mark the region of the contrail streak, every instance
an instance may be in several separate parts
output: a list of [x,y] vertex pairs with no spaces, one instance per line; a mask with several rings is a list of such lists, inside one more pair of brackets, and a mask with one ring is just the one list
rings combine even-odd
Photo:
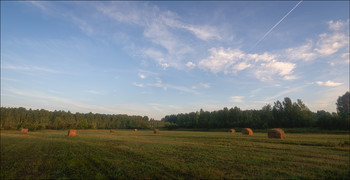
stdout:
[[274,25],[269,31],[265,33],[263,37],[258,41],[257,41],[253,47],[252,47],[250,51],[254,49],[262,40],[264,40],[267,35],[276,27],[290,14],[293,10],[299,6],[299,4],[304,0],[302,0],[298,2],[289,12]]

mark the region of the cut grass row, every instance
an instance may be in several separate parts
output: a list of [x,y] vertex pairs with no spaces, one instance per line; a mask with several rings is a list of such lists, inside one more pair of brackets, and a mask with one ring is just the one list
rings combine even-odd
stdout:
[[176,178],[185,179],[221,179],[254,178],[275,179],[279,178],[336,179],[350,179],[349,163],[350,153],[348,142],[349,134],[338,135],[332,134],[286,134],[286,140],[268,139],[266,133],[256,133],[252,136],[245,136],[239,133],[215,132],[167,131],[161,131],[160,134],[155,134],[151,131],[141,131],[135,132],[128,130],[117,130],[114,134],[106,130],[79,130],[76,137],[67,137],[67,131],[56,131],[48,130],[21,134],[16,131],[1,131],[1,179],[50,179],[54,178],[103,179],[113,178],[128,179],[172,179]]

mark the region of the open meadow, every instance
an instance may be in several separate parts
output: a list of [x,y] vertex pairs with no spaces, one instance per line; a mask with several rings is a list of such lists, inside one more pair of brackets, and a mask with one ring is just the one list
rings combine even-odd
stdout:
[[350,164],[349,134],[286,134],[286,140],[268,139],[266,133],[255,133],[251,136],[243,135],[239,132],[235,133],[221,132],[166,131],[160,131],[160,134],[153,134],[153,131],[143,130],[136,132],[129,130],[116,130],[113,134],[108,130],[77,130],[77,137],[67,137],[67,130],[45,130],[23,134],[18,131],[1,131],[1,179],[50,179],[54,178],[103,179],[113,178],[124,179],[239,179],[262,179],[278,179],[282,178],[295,179],[350,179]]

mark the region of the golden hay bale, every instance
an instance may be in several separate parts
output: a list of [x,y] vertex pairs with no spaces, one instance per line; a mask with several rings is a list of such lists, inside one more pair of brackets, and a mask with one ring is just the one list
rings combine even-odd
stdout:
[[274,128],[276,129],[270,129],[268,132],[268,138],[272,138],[285,139],[285,134],[283,130],[278,128]]
[[139,131],[137,130],[139,129],[134,129],[135,132]]
[[154,134],[159,134],[160,130],[159,132],[159,129],[154,129]]
[[28,133],[28,129],[26,129],[22,128],[21,131],[22,134],[27,134]]
[[253,131],[249,128],[245,128],[243,129],[242,130],[242,134],[245,135],[253,135]]
[[115,131],[116,130],[112,129],[111,128],[110,133],[114,133]]
[[68,132],[68,136],[76,136],[76,130],[74,130],[70,129]]
[[234,133],[235,133],[235,129],[230,129],[229,132]]

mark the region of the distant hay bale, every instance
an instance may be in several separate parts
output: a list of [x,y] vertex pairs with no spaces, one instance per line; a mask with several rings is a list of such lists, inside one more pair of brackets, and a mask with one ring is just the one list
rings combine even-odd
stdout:
[[242,130],[242,134],[245,135],[253,135],[253,131],[249,128],[245,128],[243,129]]
[[110,133],[114,133],[115,131],[116,130],[112,129],[111,128]]
[[230,129],[229,132],[234,133],[235,133],[235,129]]
[[28,129],[26,129],[22,128],[21,131],[22,134],[27,134],[28,133]]
[[139,131],[137,130],[139,129],[134,129],[135,132]]
[[159,129],[154,129],[154,134],[159,134],[160,130],[159,132]]
[[268,132],[268,138],[274,138],[281,139],[285,139],[285,134],[283,130],[278,128],[274,128],[276,129],[270,129]]
[[76,130],[74,130],[70,129],[68,132],[68,136],[76,136]]

